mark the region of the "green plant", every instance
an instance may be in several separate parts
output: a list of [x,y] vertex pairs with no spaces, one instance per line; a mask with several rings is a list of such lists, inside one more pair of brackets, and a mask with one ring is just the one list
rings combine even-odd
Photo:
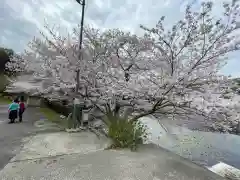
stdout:
[[118,117],[112,117],[112,119],[109,119],[108,129],[109,128],[108,134],[110,138],[111,138],[113,143],[111,147],[114,148],[129,148],[132,150],[136,150],[138,146],[138,145],[142,144],[147,137],[146,128],[142,123],[138,122],[134,122],[127,120],[129,119]]
[[10,58],[12,58],[14,54],[14,51],[11,49],[0,47],[0,72],[1,72],[5,71],[5,67],[6,63],[10,61]]
[[41,106],[40,111],[49,121],[50,121],[54,123],[55,123],[61,127],[66,128],[67,126],[67,120],[65,119],[61,119],[60,116],[62,114],[59,114],[53,110],[48,108],[42,107]]
[[6,76],[2,74],[0,74],[0,93],[4,92],[6,88],[9,84],[10,83],[7,77],[8,76]]
[[232,89],[231,90],[235,91],[233,92],[238,91],[236,90],[240,87],[234,86],[230,88]]
[[10,99],[12,98],[4,97],[1,93],[0,96],[0,104],[7,104],[11,103],[12,100]]
[[231,99],[231,96],[227,95],[223,95],[223,98],[226,99]]

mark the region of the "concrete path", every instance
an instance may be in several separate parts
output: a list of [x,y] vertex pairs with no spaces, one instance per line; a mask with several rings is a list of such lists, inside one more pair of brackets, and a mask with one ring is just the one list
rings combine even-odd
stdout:
[[[7,124],[7,113],[1,110],[7,106],[0,106],[0,119],[2,122],[0,125],[0,180],[23,180],[27,179],[40,180],[63,180],[67,179],[76,180],[100,180],[104,179],[115,180],[168,180],[222,180],[222,178],[206,169],[199,166],[172,153],[153,145],[146,145],[140,148],[138,152],[131,152],[127,150],[104,150],[109,144],[109,140],[103,137],[98,137],[94,134],[90,132],[73,133],[71,134],[64,132],[46,133],[49,129],[44,126],[40,128],[34,125],[42,123],[35,123],[42,117],[35,108],[29,108],[26,112],[23,123]],[[44,119],[40,121],[44,124]]]
[[224,180],[221,177],[205,169],[163,149],[147,145],[140,148],[139,152],[131,152],[127,150],[105,150],[97,149],[83,152],[79,151],[78,153],[61,155],[39,158],[39,153],[36,159],[28,159],[14,160],[5,167],[0,173],[0,180],[18,180],[22,179],[45,180],[67,180],[65,179],[74,180],[104,180],[102,179],[111,180],[186,180]]
[[[7,111],[8,105],[0,104],[0,170],[17,154],[19,153],[23,144],[28,141],[30,137],[38,132],[44,132],[48,131],[47,128],[43,128],[37,127],[35,126],[36,122],[40,121],[42,120],[39,120],[42,116],[36,108],[33,108],[29,107],[24,114],[22,123],[8,124],[9,121]],[[50,130],[53,129],[52,127]]]
[[0,105],[0,169],[1,169],[7,164],[9,160],[17,154],[20,150],[21,146],[23,137],[25,137],[29,136],[35,132],[35,128],[33,128],[33,124],[36,119],[35,118],[32,114],[33,114],[33,109],[29,109],[25,112],[23,121],[22,123],[8,124],[8,119],[7,110],[8,106],[6,105]]

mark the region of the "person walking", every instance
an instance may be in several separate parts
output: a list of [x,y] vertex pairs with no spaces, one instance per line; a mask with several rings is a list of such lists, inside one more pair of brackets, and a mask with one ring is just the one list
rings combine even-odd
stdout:
[[22,122],[22,117],[25,110],[24,97],[22,96],[20,97],[19,108],[19,122]]
[[18,116],[19,104],[18,103],[18,99],[15,99],[9,106],[8,110],[9,116],[9,120],[10,120],[9,124],[11,124],[15,122],[15,118],[16,120]]

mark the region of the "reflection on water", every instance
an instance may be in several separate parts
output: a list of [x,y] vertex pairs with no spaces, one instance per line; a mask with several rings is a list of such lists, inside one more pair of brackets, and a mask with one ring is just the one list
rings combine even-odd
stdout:
[[167,133],[165,130],[155,119],[147,118],[147,117],[140,120],[145,123],[149,130],[149,141],[159,145],[171,151],[191,160],[196,163],[200,164],[204,166],[212,166],[220,161],[240,169],[240,136],[233,135],[229,134],[221,134],[208,132],[204,132],[192,131],[186,128],[173,125],[174,124],[167,124],[166,122],[163,124],[167,130]]

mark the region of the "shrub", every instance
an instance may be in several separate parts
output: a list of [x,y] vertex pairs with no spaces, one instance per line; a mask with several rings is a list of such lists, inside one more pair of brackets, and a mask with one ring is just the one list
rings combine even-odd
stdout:
[[231,90],[235,92],[239,89],[238,88],[237,86],[233,86],[232,88],[231,86]]
[[63,116],[67,116],[72,112],[72,108],[74,108],[70,105],[65,105],[66,102],[63,102],[62,104],[61,100],[55,101],[49,101],[48,99],[44,99],[44,104],[49,108],[60,114],[65,115]]
[[0,93],[4,92],[6,88],[9,84],[8,78],[4,75],[2,74],[0,74]]
[[138,122],[132,122],[127,119],[119,117],[112,117],[111,121],[110,119],[109,122],[109,129],[108,134],[111,139],[112,139],[113,143],[111,147],[114,148],[129,148],[132,150],[136,150],[138,146],[138,145],[143,144],[143,143],[147,137],[146,128],[142,123]]
[[0,71],[1,73],[5,71],[5,67],[6,63],[10,61],[10,58],[14,55],[14,51],[11,49],[4,48],[0,47]]

